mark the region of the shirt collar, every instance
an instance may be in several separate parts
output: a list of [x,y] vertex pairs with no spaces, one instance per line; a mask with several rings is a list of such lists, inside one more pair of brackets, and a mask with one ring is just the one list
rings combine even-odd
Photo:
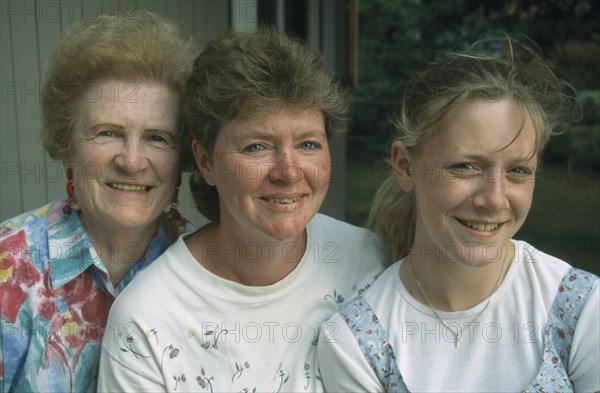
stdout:
[[79,219],[78,215],[74,212],[65,217],[61,209],[65,206],[66,200],[63,200],[53,206],[48,215],[48,239],[51,281],[53,289],[57,289],[69,282],[78,276],[91,265],[95,264],[106,273],[104,265],[97,255]]
[[48,215],[48,239],[51,281],[53,289],[57,289],[76,278],[89,267],[93,265],[101,271],[101,275],[106,287],[113,295],[120,292],[133,278],[138,271],[151,263],[169,246],[170,242],[163,225],[159,225],[159,231],[150,243],[142,259],[136,263],[120,282],[115,290],[108,279],[108,272],[103,262],[98,255],[80,221],[77,213],[73,212],[65,218],[62,210],[67,200],[63,200],[53,206]]

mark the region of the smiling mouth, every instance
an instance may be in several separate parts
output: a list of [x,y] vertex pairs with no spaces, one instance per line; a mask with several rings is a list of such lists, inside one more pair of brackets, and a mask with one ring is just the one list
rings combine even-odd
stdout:
[[487,232],[492,231],[496,229],[500,226],[502,225],[502,223],[490,224],[485,224],[479,223],[472,221],[458,219],[459,222],[465,226],[480,232]]
[[128,191],[143,192],[147,192],[149,191],[151,187],[147,186],[136,185],[119,183],[109,183],[109,186],[114,189]]
[[301,196],[295,196],[295,197],[275,198],[263,198],[269,202],[274,203],[285,204],[289,204],[294,203],[298,201],[303,197]]

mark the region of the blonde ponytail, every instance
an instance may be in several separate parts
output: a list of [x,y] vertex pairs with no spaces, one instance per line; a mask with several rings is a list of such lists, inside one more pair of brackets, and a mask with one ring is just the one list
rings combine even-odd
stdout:
[[393,173],[390,173],[388,177],[382,184],[377,191],[374,196],[368,220],[367,226],[376,233],[394,260],[397,260],[407,256],[414,242],[415,230],[415,222],[416,218],[415,207],[414,192],[406,192],[401,190]]

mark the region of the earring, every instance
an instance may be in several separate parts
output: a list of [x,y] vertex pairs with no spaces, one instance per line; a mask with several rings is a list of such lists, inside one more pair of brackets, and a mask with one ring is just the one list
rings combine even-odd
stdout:
[[67,177],[66,190],[67,195],[69,199],[68,200],[63,208],[63,213],[64,217],[68,217],[73,210],[78,213],[82,210],[81,209],[75,196],[75,190],[73,182],[73,175],[72,168],[68,167],[66,173]]
[[178,220],[182,217],[178,209],[178,205],[179,205],[178,199],[181,182],[181,177],[179,177],[176,189],[172,200],[170,209],[167,215],[167,218],[172,221],[173,220]]

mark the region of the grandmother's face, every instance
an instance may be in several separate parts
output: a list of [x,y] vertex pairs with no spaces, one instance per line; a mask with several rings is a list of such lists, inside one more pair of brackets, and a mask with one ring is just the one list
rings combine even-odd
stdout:
[[75,193],[81,208],[80,218],[90,234],[113,233],[124,230],[153,230],[157,219],[174,195],[178,174],[178,150],[176,146],[176,132],[178,112],[178,99],[174,92],[163,84],[156,82],[129,82],[117,80],[99,82],[89,90],[72,136],[72,150],[64,164],[73,167]]
[[247,119],[240,119],[228,122],[220,129],[212,157],[208,157],[203,148],[195,142],[194,151],[199,169],[208,184],[216,186],[219,192],[220,214],[220,228],[248,239],[263,236],[276,240],[291,239],[303,235],[306,225],[319,209],[327,193],[331,164],[329,150],[322,113],[317,110],[297,110],[293,108],[286,108],[280,111]]

